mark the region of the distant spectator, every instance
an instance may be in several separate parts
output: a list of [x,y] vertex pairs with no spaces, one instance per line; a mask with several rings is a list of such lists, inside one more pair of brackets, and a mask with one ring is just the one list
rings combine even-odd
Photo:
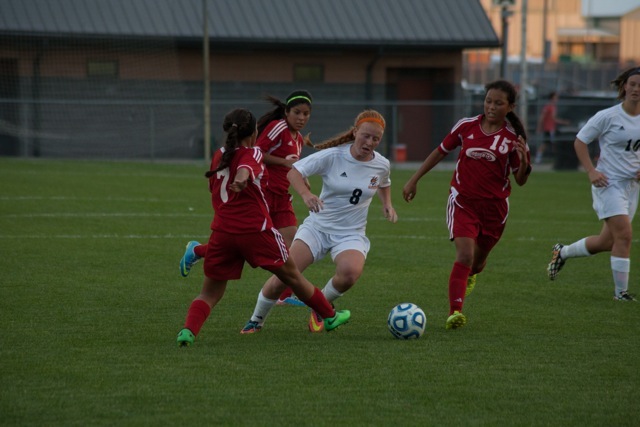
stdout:
[[537,132],[542,135],[543,139],[541,143],[538,146],[535,159],[535,163],[538,164],[542,162],[546,148],[553,145],[558,124],[564,125],[568,125],[569,121],[557,117],[557,107],[558,95],[556,91],[549,93],[549,100],[543,108],[538,121]]

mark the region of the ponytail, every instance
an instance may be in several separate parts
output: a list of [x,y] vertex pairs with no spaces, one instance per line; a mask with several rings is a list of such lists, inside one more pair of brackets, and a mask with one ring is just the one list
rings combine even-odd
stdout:
[[515,131],[516,135],[523,137],[526,142],[527,136],[525,128],[522,122],[519,117],[515,112],[511,111],[511,112],[507,113],[506,117],[509,122]]
[[225,115],[223,123],[223,129],[226,134],[225,144],[220,162],[216,168],[205,173],[205,177],[209,178],[217,172],[226,168],[230,165],[235,153],[236,149],[241,146],[244,139],[252,135],[256,129],[256,120],[252,113],[245,109],[235,109]]
[[[485,85],[485,94],[492,89],[503,91],[507,96],[507,100],[510,105],[515,105],[517,96],[517,91],[513,84],[505,80],[498,80]],[[521,136],[526,140],[527,140],[526,130],[521,120],[514,111],[511,111],[505,116],[515,131],[516,135]]]

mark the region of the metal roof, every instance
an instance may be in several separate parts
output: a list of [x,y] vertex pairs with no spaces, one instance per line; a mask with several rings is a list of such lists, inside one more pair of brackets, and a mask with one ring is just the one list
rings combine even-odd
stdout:
[[[499,40],[487,16],[478,0],[207,0],[208,30],[211,40],[220,42],[260,44],[378,46],[427,47],[499,47]],[[0,0],[0,35],[25,35],[43,37],[59,37],[146,38],[197,41],[202,38],[203,17],[203,0]]]
[[640,2],[637,0],[618,0],[614,1],[608,0],[589,0],[582,2],[581,7],[582,16],[586,18],[604,18],[609,17],[616,18],[620,18],[624,15],[640,6]]

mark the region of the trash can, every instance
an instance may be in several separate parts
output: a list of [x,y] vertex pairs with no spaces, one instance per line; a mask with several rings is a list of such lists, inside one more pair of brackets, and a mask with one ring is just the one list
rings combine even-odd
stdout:
[[555,158],[554,163],[554,170],[577,170],[579,163],[574,147],[575,136],[578,131],[566,129],[560,130],[556,133],[553,145]]
[[394,146],[394,158],[395,162],[399,163],[406,162],[407,158],[407,146],[404,144],[398,144]]

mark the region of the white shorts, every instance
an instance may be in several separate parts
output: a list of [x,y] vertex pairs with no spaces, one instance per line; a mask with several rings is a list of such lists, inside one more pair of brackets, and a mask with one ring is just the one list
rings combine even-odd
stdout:
[[598,187],[592,186],[592,190],[593,208],[597,214],[600,220],[619,215],[628,215],[632,221],[637,210],[640,191],[640,183],[635,180],[624,180],[622,181],[611,181],[607,187]]
[[321,260],[329,252],[333,261],[337,255],[346,250],[355,250],[360,252],[364,255],[365,259],[370,248],[370,240],[364,235],[357,234],[347,235],[343,235],[329,234],[313,228],[308,222],[304,222],[297,230],[294,240],[301,240],[309,247],[313,256],[315,262]]

